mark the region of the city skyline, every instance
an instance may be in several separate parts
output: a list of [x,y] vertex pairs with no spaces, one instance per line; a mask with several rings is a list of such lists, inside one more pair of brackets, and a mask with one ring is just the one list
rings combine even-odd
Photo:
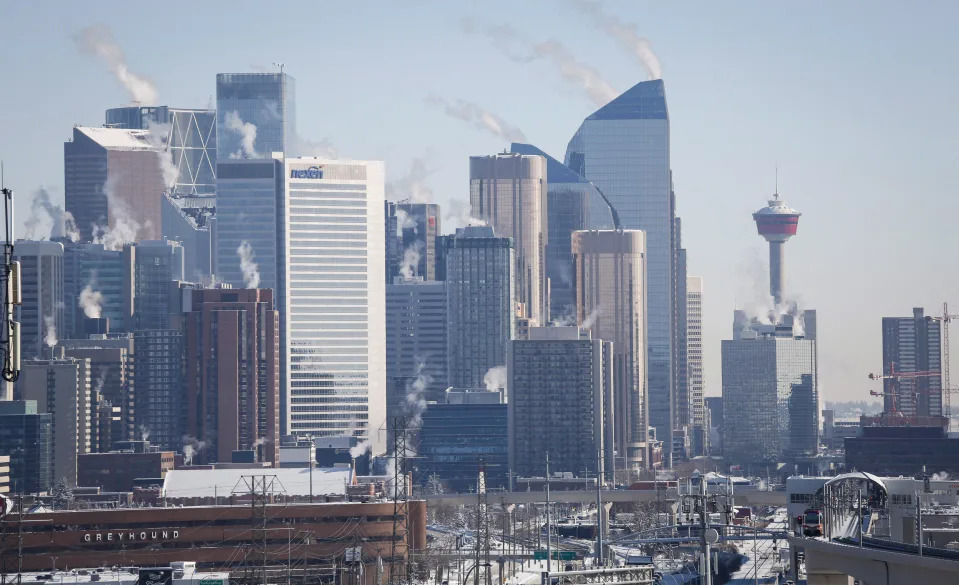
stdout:
[[[691,273],[704,276],[704,346],[707,396],[720,393],[719,340],[729,336],[728,310],[749,307],[766,286],[764,245],[751,233],[749,214],[774,192],[775,168],[779,166],[779,192],[804,213],[804,235],[790,245],[788,290],[802,290],[802,304],[821,311],[820,354],[823,399],[868,399],[867,372],[876,370],[881,360],[881,318],[921,306],[933,315],[959,283],[957,276],[938,270],[944,257],[934,251],[948,249],[959,239],[943,222],[957,207],[946,195],[959,178],[949,161],[957,148],[951,133],[958,116],[947,105],[956,88],[931,74],[954,60],[956,48],[942,45],[949,16],[929,20],[924,34],[900,29],[895,9],[881,4],[864,13],[851,7],[834,8],[828,23],[781,7],[759,12],[744,4],[725,11],[700,5],[672,14],[651,6],[609,5],[603,6],[648,37],[662,60],[672,126],[672,168]],[[285,25],[261,47],[232,46],[229,59],[203,54],[203,44],[171,42],[169,26],[133,19],[135,10],[118,5],[93,16],[65,5],[56,18],[41,24],[42,12],[11,7],[12,41],[33,49],[35,60],[14,63],[12,54],[0,57],[3,71],[40,93],[59,95],[39,71],[64,69],[55,86],[82,82],[86,90],[39,113],[35,95],[5,93],[0,125],[19,140],[0,146],[8,186],[17,189],[20,226],[32,192],[40,184],[63,189],[60,147],[73,123],[100,125],[104,108],[126,105],[130,99],[100,63],[76,50],[70,34],[100,20],[111,27],[133,70],[152,79],[159,91],[158,105],[207,108],[217,73],[267,67],[279,59],[296,79],[301,106],[297,119],[303,139],[330,140],[345,157],[384,160],[394,191],[386,196],[396,200],[413,158],[423,158],[432,175],[418,179],[452,217],[446,228],[451,231],[468,200],[468,156],[494,153],[508,146],[508,138],[490,138],[423,101],[431,95],[455,105],[458,98],[483,105],[558,159],[577,124],[599,106],[580,90],[564,86],[544,58],[527,64],[511,62],[509,51],[524,52],[524,42],[562,38],[581,61],[601,70],[619,91],[647,77],[644,70],[569,2],[552,12],[537,4],[521,7],[511,24],[520,33],[504,55],[481,34],[462,35],[462,18],[474,17],[479,31],[487,23],[459,8],[419,2],[404,17],[437,27],[435,36],[403,46],[402,62],[380,50],[362,47],[365,36],[332,31],[329,40],[314,41],[306,22],[269,19],[256,26]],[[325,72],[295,51],[311,42],[335,44],[364,62],[382,60],[372,70],[377,85],[391,87],[393,109],[374,111],[384,98],[362,79],[323,90]],[[456,81],[434,72],[451,70],[464,55],[484,73],[495,71],[504,81],[529,90],[503,95],[482,88],[482,80]],[[195,17],[224,18],[223,30],[240,37],[248,34],[241,9],[229,14],[200,6]],[[384,33],[398,13],[388,8],[370,18],[375,30]],[[345,7],[324,18],[345,23],[355,8]],[[874,226],[896,226],[897,238],[876,237]],[[50,39],[42,48],[33,46],[30,37]],[[157,43],[168,43],[168,51],[152,51]],[[837,35],[855,24],[855,35]],[[407,38],[386,36],[384,45]],[[417,69],[402,63],[419,60]]]

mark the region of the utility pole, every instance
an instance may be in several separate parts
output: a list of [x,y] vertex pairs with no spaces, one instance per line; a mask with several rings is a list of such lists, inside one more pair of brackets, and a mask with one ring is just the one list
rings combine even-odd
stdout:
[[[546,453],[546,529],[547,533],[546,537],[547,551],[547,577],[551,568],[551,534],[550,511],[550,479],[549,456],[548,450]],[[550,585],[548,581],[546,585]]]
[[233,494],[249,494],[251,503],[251,537],[250,552],[246,559],[247,573],[245,581],[252,584],[267,583],[267,564],[268,560],[267,545],[267,506],[270,495],[282,490],[282,486],[275,475],[241,476],[233,490]]
[[[411,544],[409,534],[408,511],[409,487],[406,474],[407,429],[407,417],[395,417],[393,427],[394,437],[393,446],[394,472],[393,483],[394,506],[389,577],[389,585],[398,585],[404,582],[408,582],[412,579],[411,564]],[[399,537],[406,540],[406,552],[407,562],[403,564],[402,559],[397,559],[397,543]]]
[[604,566],[603,535],[604,520],[603,515],[601,485],[602,487],[602,472],[600,468],[601,462],[601,450],[597,448],[597,455],[596,462],[597,466],[596,487],[597,506],[596,510],[597,546],[597,551],[596,558],[598,566]]

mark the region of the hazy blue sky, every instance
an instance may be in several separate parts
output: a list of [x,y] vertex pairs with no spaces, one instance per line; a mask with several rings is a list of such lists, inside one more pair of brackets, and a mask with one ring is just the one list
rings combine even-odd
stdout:
[[[799,233],[787,246],[787,284],[806,306],[819,309],[821,385],[826,399],[862,399],[879,386],[865,376],[881,367],[881,315],[909,315],[914,305],[939,314],[942,301],[952,300],[959,313],[956,266],[959,170],[959,84],[957,80],[959,3],[826,2],[704,2],[606,2],[603,7],[649,39],[662,64],[672,126],[672,166],[691,274],[705,276],[707,394],[720,393],[719,340],[730,336],[732,309],[765,292],[766,249],[749,216],[770,196],[778,163],[780,192],[789,204],[803,212]],[[5,36],[0,57],[0,156],[6,163],[6,184],[16,189],[22,203],[38,185],[50,186],[62,200],[62,146],[73,124],[100,125],[104,108],[128,104],[130,97],[100,61],[77,52],[71,35],[93,22],[110,25],[133,71],[155,82],[161,104],[200,108],[212,103],[216,72],[263,70],[279,60],[297,81],[297,128],[306,139],[331,141],[343,156],[385,160],[391,180],[408,174],[413,158],[423,158],[433,172],[426,181],[440,203],[468,200],[468,156],[500,151],[507,142],[445,115],[423,98],[468,99],[523,130],[529,140],[559,158],[582,119],[596,109],[582,88],[564,81],[549,60],[513,61],[488,38],[464,33],[460,23],[465,16],[482,25],[509,24],[532,42],[558,40],[620,92],[646,78],[645,71],[611,38],[565,2],[163,2],[2,2],[0,12]],[[508,49],[513,57],[529,54],[515,44]]]

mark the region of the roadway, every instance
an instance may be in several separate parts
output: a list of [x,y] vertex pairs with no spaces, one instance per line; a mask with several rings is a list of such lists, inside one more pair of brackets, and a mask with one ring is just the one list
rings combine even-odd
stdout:
[[[667,490],[601,490],[601,496],[603,503],[629,503],[662,501],[675,502],[678,498],[677,490],[672,488]],[[787,495],[785,491],[744,491],[735,494],[734,499],[737,505],[759,507],[757,506],[786,507]],[[486,497],[489,505],[527,504],[544,503],[546,499],[545,491],[535,491],[517,492],[489,492]],[[577,490],[563,491],[551,490],[550,503],[595,503],[597,498],[596,490]],[[428,506],[441,505],[468,506],[477,504],[477,495],[473,493],[445,494],[431,495],[425,496]]]

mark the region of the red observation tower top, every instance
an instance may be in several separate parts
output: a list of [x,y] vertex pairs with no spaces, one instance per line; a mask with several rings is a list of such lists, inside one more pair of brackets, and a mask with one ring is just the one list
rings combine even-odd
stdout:
[[779,195],[775,194],[773,199],[768,201],[768,206],[761,209],[752,215],[757,225],[758,233],[770,242],[784,242],[797,233],[798,221],[801,213],[787,206],[784,201],[779,199]]

